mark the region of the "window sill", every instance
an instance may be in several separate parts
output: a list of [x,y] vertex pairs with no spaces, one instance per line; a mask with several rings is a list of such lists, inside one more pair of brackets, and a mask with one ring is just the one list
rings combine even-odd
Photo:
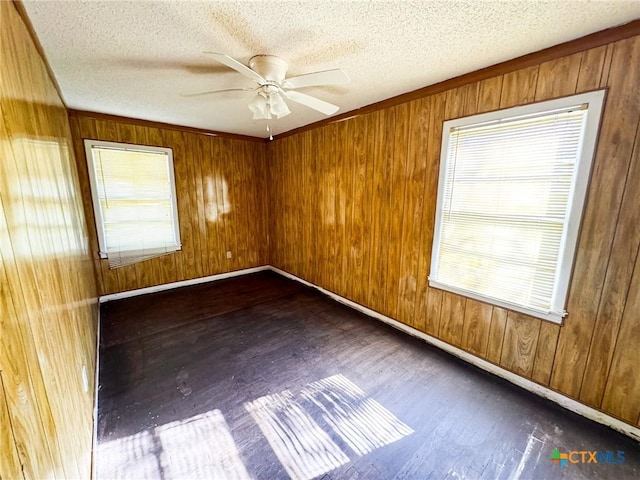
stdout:
[[[177,252],[182,250],[182,244],[178,245],[178,246],[170,248],[162,247],[164,248],[152,249],[140,250],[122,251],[119,253],[125,256],[143,256],[147,254],[164,253],[169,254]],[[100,259],[108,259],[108,253],[100,251],[99,256]]]

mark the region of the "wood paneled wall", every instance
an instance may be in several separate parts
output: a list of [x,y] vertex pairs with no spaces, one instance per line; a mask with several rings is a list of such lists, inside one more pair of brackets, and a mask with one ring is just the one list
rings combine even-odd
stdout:
[[[266,196],[267,180],[264,143],[219,137],[133,123],[80,113],[73,113],[70,117],[86,215],[90,226],[90,240],[100,294],[107,294],[195,278],[268,264],[267,206]],[[109,269],[107,259],[99,259],[97,239],[83,142],[86,138],[99,140],[168,147],[173,150],[182,251],[119,268]],[[227,252],[231,252],[231,258],[227,258]]]
[[[637,426],[640,421],[640,259],[638,255],[640,240],[640,37],[633,37],[350,119],[275,140],[267,145],[269,169],[271,264],[548,387]],[[428,287],[427,283],[434,225],[442,123],[449,119],[601,88],[609,88],[567,308],[569,315],[561,326]]]
[[[87,234],[69,125],[65,108],[26,27],[12,2],[0,2],[0,115],[0,479],[89,478],[91,469],[94,382],[97,314],[97,299],[93,264],[88,250]],[[88,383],[86,391],[82,377],[82,367],[86,369]]]

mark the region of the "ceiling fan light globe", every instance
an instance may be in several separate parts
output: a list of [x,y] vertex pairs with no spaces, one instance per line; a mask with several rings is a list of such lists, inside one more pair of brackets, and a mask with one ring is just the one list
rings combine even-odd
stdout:
[[249,103],[248,108],[253,114],[253,120],[264,119],[271,119],[271,114],[268,103],[264,96],[260,95],[256,95],[253,100]]
[[281,118],[291,113],[290,110],[281,95],[277,94],[272,94],[270,97],[270,101],[269,105],[271,114],[275,115],[277,118]]

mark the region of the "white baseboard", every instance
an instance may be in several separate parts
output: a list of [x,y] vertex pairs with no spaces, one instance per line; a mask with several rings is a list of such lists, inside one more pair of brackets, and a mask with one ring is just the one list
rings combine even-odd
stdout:
[[214,281],[248,274],[271,269],[269,265],[256,267],[239,270],[187,280],[175,282],[149,287],[100,296],[99,302],[102,303],[114,300],[120,299],[162,291]]
[[317,290],[337,301],[391,326],[408,334],[421,339],[469,363],[506,380],[522,388],[542,397],[552,401],[571,411],[596,422],[607,426],[640,442],[640,429],[550,389],[473,355],[416,329],[338,295],[278,268],[270,266],[273,271]]

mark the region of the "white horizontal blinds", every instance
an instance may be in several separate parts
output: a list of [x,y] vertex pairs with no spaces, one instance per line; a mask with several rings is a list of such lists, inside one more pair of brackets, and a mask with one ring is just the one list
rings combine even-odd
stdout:
[[436,281],[488,297],[541,311],[551,311],[565,228],[587,110],[577,107],[563,111],[453,129],[450,133]]
[[125,150],[93,145],[91,149],[92,153],[97,197],[102,217],[104,247],[111,269],[175,251],[179,248],[179,240],[176,235],[173,201],[172,176],[170,170],[172,166],[167,152]]

